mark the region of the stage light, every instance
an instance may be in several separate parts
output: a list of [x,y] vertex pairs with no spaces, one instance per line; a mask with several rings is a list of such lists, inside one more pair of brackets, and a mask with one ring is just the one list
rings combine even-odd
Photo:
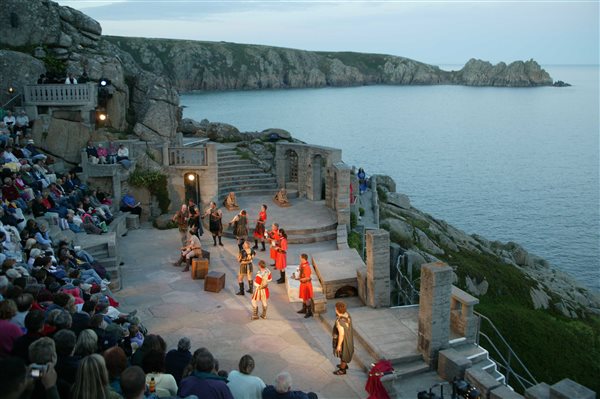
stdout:
[[98,115],[98,119],[101,121],[105,121],[107,119],[107,115],[105,113],[101,113]]
[[195,175],[193,174],[188,174],[188,176],[187,177],[190,182],[193,182],[195,179]]
[[99,85],[102,87],[105,87],[111,84],[111,82],[110,80],[105,78],[101,78],[99,81]]
[[11,86],[8,89],[8,93],[11,94],[11,95],[15,93],[15,88]]

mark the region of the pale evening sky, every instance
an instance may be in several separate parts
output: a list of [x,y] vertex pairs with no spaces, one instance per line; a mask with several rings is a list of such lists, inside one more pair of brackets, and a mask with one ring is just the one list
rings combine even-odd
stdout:
[[399,55],[434,64],[463,64],[471,58],[478,58],[492,62],[534,59],[543,65],[560,64],[599,64],[599,1],[515,1],[511,0],[491,1],[334,1],[272,0],[268,1],[240,0],[235,1],[177,0],[75,0],[58,2],[82,11],[100,22],[106,35],[153,37],[260,44],[310,50],[351,51]]

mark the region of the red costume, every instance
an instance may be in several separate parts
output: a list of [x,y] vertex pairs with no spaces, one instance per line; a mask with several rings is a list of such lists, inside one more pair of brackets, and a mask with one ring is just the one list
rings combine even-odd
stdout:
[[270,241],[271,239],[270,254],[270,258],[274,260],[275,262],[277,253],[276,248],[277,248],[277,244],[280,238],[278,230],[271,230],[268,234]]
[[286,269],[287,265],[287,247],[288,249],[287,238],[281,237],[278,243],[276,256],[275,261],[275,266],[277,270],[282,271]]
[[267,215],[266,211],[260,211],[258,217],[256,226],[254,230],[253,237],[258,240],[264,239],[265,227],[265,223],[267,219]]
[[[313,298],[313,288],[311,278],[311,267],[308,261],[303,260],[299,267],[300,274],[299,278],[300,280],[299,294],[299,298],[305,301]],[[305,283],[301,280],[308,277],[308,279]]]

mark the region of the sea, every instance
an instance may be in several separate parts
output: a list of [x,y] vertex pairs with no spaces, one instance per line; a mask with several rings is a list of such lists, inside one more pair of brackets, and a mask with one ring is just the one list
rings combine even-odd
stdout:
[[[364,168],[367,174],[387,174],[397,182],[397,191],[409,195],[412,205],[469,233],[475,233],[492,240],[517,242],[530,252],[546,259],[555,267],[567,272],[587,287],[600,292],[600,147],[599,66],[543,66],[554,79],[570,83],[572,87],[504,88],[452,86],[367,86],[363,87],[185,93],[181,97],[184,117],[232,124],[242,131],[261,131],[268,128],[282,128],[304,142],[342,149],[343,160],[348,164]],[[460,66],[441,66],[445,70],[460,69]]]

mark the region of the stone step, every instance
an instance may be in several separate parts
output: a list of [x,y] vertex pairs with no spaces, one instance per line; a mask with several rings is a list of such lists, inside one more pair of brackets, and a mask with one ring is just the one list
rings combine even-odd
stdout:
[[240,185],[253,184],[263,183],[270,184],[276,184],[276,180],[274,176],[267,175],[265,176],[257,176],[253,177],[243,176],[232,176],[222,180],[220,177],[218,181],[220,186]]
[[[269,188],[271,189],[246,190],[235,193],[237,197],[242,196],[274,196],[280,189],[275,189]],[[298,190],[287,190],[288,199],[298,198]],[[230,192],[220,191],[218,198],[219,203],[223,203],[222,202],[228,194]]]
[[237,170],[242,170],[246,169],[255,170],[262,170],[257,165],[250,161],[246,160],[233,161],[235,162],[221,163],[218,164],[218,168],[219,172],[229,172]]
[[429,371],[429,365],[421,358],[408,362],[400,363],[396,363],[392,362],[396,376],[399,377],[407,377],[417,375]]
[[267,183],[268,182],[262,183],[244,183],[228,185],[219,186],[219,194],[226,194],[233,191],[237,194],[245,191],[262,190],[277,189],[277,185],[273,182]]
[[255,179],[267,179],[265,178],[275,179],[275,177],[271,174],[263,172],[255,173],[251,173],[245,170],[235,174],[231,173],[224,175],[219,174],[218,179],[219,183],[233,180],[246,179],[252,180]]
[[465,344],[452,348],[459,353],[464,356],[468,359],[472,361],[473,364],[489,359],[488,352],[487,350],[481,347],[474,344]]
[[305,244],[335,240],[336,240],[337,236],[337,232],[335,231],[329,231],[307,234],[295,235],[297,234],[288,234],[288,244]]
[[262,169],[256,166],[247,168],[220,170],[219,169],[218,178],[242,175],[265,174],[275,176],[270,173],[266,172]]

